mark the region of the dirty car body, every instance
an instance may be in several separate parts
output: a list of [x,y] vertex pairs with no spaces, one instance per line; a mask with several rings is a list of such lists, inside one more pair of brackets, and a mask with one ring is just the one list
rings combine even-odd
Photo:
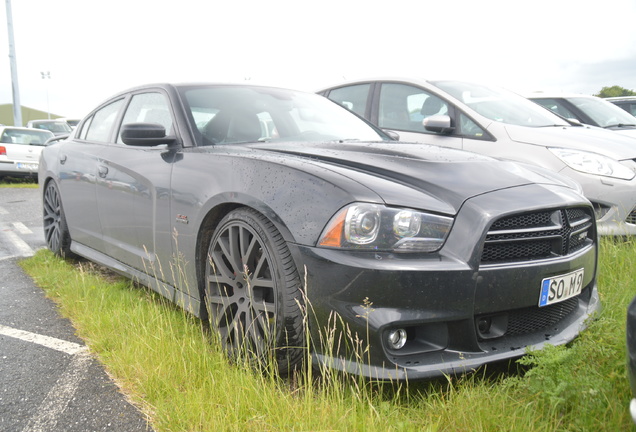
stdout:
[[[163,85],[139,87],[114,96],[88,115],[68,139],[45,148],[39,167],[48,247],[60,255],[75,253],[142,282],[192,313],[211,322],[230,358],[245,348],[256,361],[272,353],[282,374],[297,366],[309,345],[316,360],[327,366],[374,378],[417,379],[470,370],[488,362],[522,356],[526,348],[565,343],[575,338],[599,305],[596,287],[597,237],[593,208],[572,182],[547,171],[448,148],[398,143],[347,110],[320,96],[275,88],[234,85]],[[334,321],[339,329],[356,336],[367,353],[360,362],[353,342],[337,347],[325,345],[324,335]],[[311,340],[306,340],[302,319],[307,313]]]

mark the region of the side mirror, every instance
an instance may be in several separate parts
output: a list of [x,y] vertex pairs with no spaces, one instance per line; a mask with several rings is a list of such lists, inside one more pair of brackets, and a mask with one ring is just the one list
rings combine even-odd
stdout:
[[155,146],[163,144],[170,144],[176,142],[176,137],[172,136],[166,136],[166,129],[161,125],[153,123],[129,123],[123,125],[121,131],[121,139],[126,145],[147,146]]
[[447,115],[434,115],[424,119],[422,123],[424,127],[427,131],[439,133],[444,134],[449,134],[454,130],[454,126],[451,125],[451,118]]

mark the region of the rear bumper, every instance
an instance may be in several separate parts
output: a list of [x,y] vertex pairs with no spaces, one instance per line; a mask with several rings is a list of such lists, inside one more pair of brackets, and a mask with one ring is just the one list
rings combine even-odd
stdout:
[[0,160],[0,175],[5,176],[28,177],[38,177],[38,169],[39,165],[37,161],[14,161]]

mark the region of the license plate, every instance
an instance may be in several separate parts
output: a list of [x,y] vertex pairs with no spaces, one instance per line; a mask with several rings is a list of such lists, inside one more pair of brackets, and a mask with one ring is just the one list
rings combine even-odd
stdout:
[[570,273],[543,279],[541,286],[541,290],[539,303],[539,307],[547,306],[553,304],[563,301],[580,294],[583,284],[584,269],[580,269]]
[[31,171],[39,169],[38,168],[38,163],[17,163],[17,167],[18,169],[31,170]]

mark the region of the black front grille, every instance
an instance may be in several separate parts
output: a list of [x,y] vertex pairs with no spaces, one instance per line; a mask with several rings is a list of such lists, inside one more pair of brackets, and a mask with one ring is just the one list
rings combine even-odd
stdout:
[[632,224],[636,224],[636,209],[633,209],[627,217],[625,221],[627,223]]
[[578,296],[565,301],[544,307],[537,307],[529,308],[513,311],[509,313],[506,335],[516,335],[530,333],[550,327],[559,322],[577,309],[579,300]]
[[508,216],[495,221],[487,234],[481,259],[483,264],[543,259],[570,254],[593,242],[595,234],[594,227],[594,216],[589,208],[568,208],[567,209],[545,210]]

